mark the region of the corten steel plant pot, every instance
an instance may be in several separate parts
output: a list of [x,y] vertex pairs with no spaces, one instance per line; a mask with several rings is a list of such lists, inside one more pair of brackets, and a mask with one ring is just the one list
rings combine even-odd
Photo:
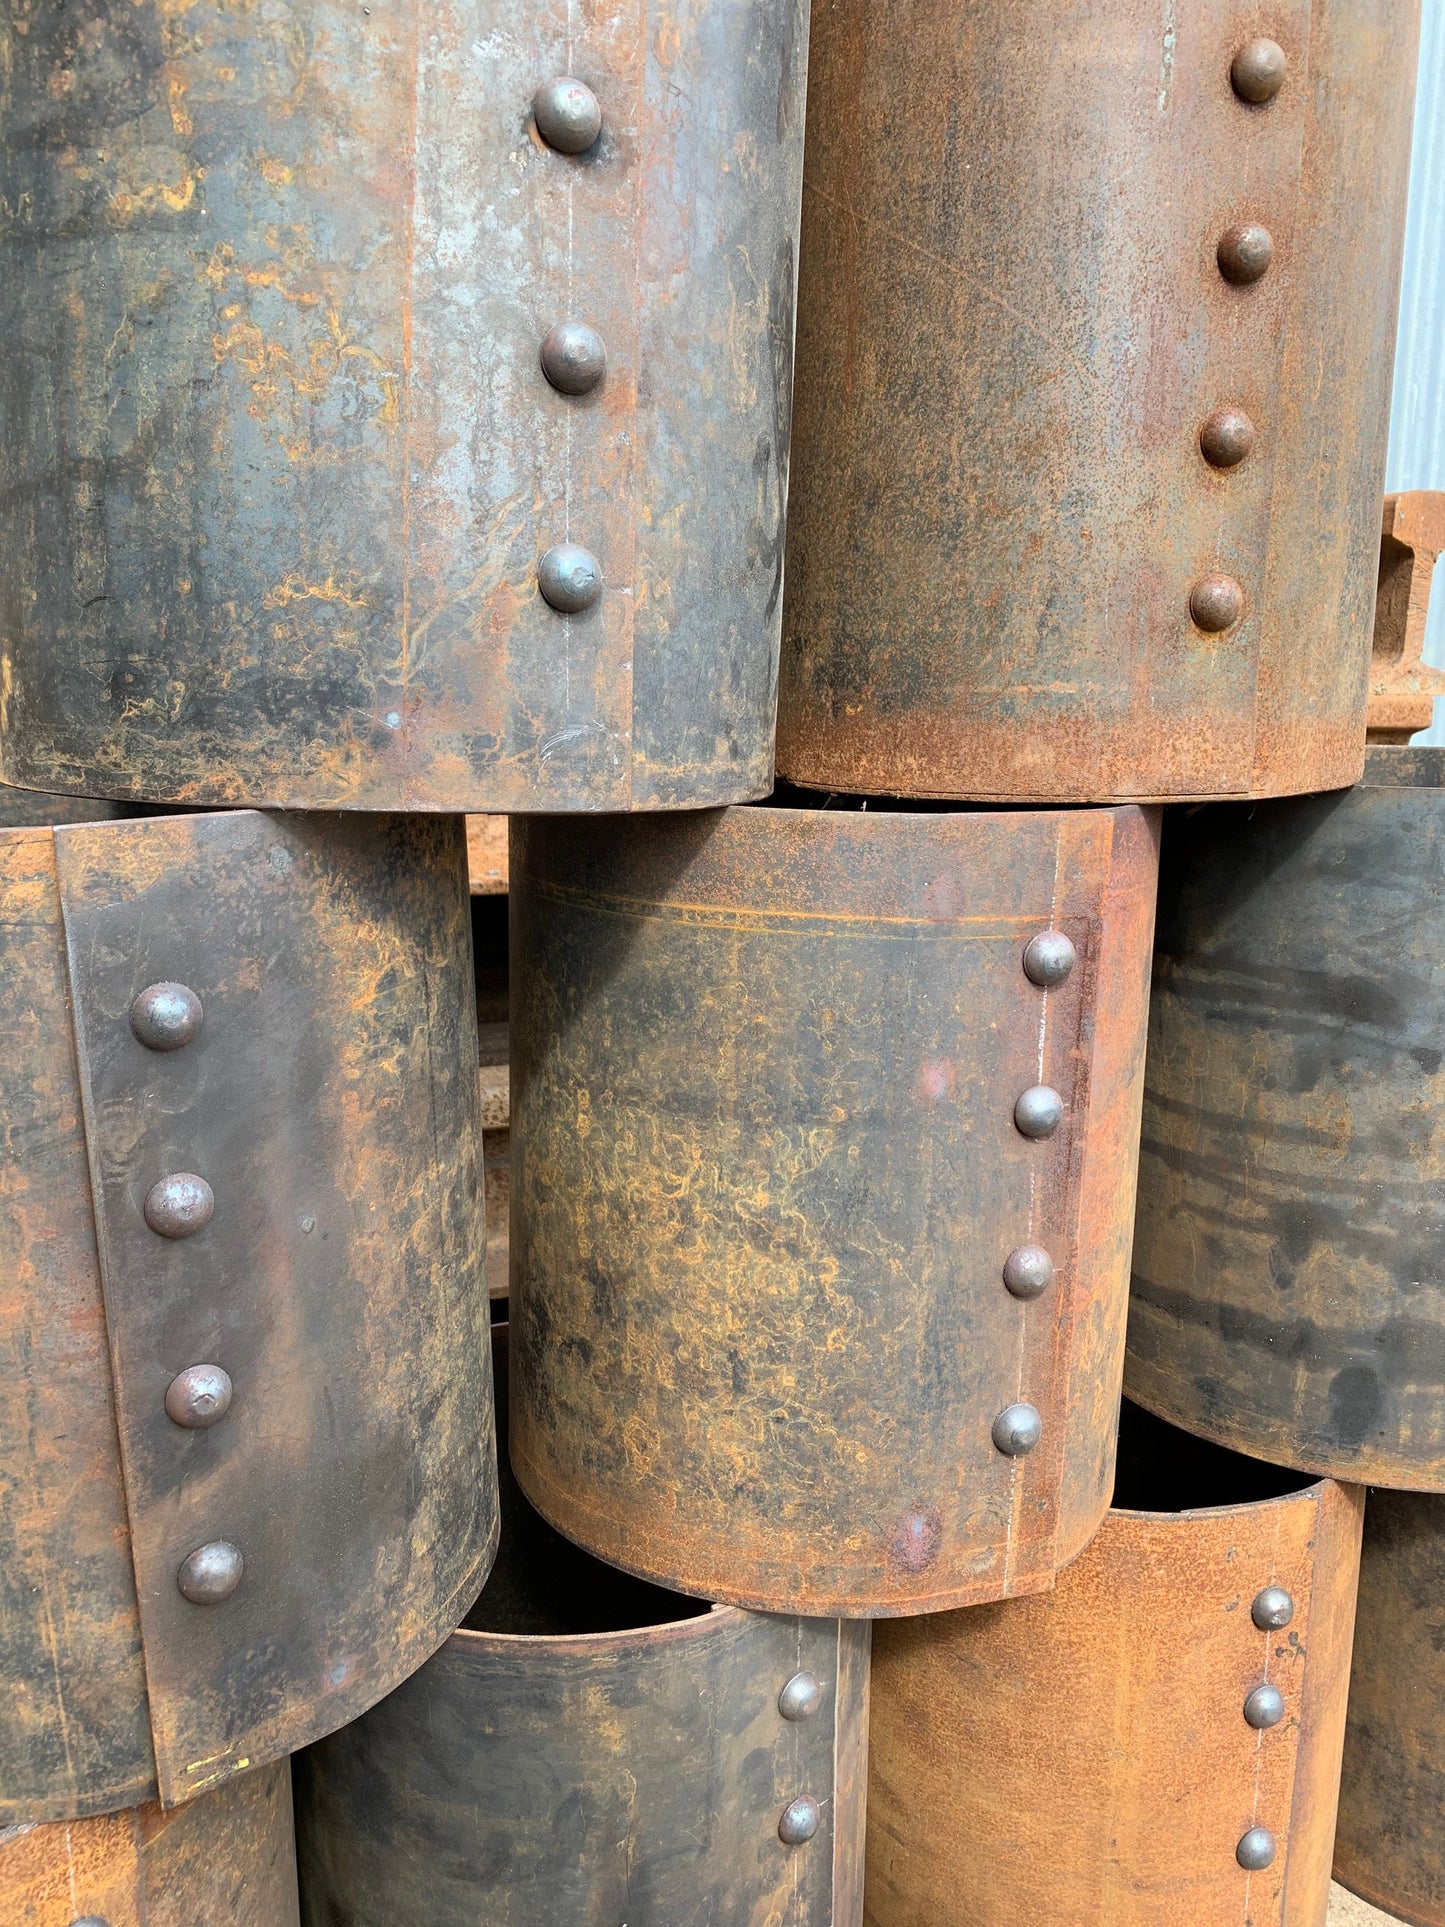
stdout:
[[1360,764],[1412,113],[1418,10],[1415,0],[1204,0],[1162,13],[1153,0],[1004,0],[957,9],[921,0],[828,0],[814,9],[799,306],[793,481],[777,765],[792,780],[849,791],[1042,801],[1185,798],[1320,790],[1355,780]]
[[1242,1459],[1125,1406],[1114,1505],[1093,1542],[1046,1596],[876,1628],[865,1896],[871,1927],[1245,1927],[1325,1927],[1358,1564],[1363,1491]]
[[1428,1927],[1445,1925],[1445,1501],[1435,1495],[1371,1490],[1367,1502],[1335,1855],[1335,1878],[1397,1919]]
[[492,1402],[479,1359],[486,1331],[475,1025],[461,820],[273,818],[244,812],[5,831],[1,837],[0,1234],[0,1821],[60,1819],[187,1797],[312,1740],[370,1705],[429,1656],[460,1620],[489,1567],[497,1529]]
[[[316,1927],[759,1927],[860,1927],[869,1636],[867,1625],[709,1609],[606,1568],[556,1535],[532,1510],[503,1470],[504,1531],[496,1570],[464,1626],[416,1676],[366,1716],[297,1759],[297,1810],[303,1920]],[[505,1378],[505,1328],[499,1329],[499,1372]]]
[[16,0],[0,26],[0,445],[5,451],[0,519],[0,759],[10,781],[154,801],[339,809],[556,810],[688,807],[757,795],[769,788],[790,432],[794,306],[808,27],[807,0],[536,4],[529,0],[280,0],[259,9],[218,0],[85,0],[77,7]]
[[80,1821],[14,1826],[0,1832],[0,1917],[8,1927],[296,1927],[299,1920],[289,1764],[281,1761],[239,1778],[180,1808],[167,1810],[155,1804]]
[[1346,793],[1184,814],[1167,824],[1146,1084],[1126,1384],[1131,1396],[1187,1429],[1276,1461],[1397,1487],[1445,1488],[1445,1098],[1439,1015],[1445,996],[1445,915],[1439,884],[1445,857],[1445,755],[1434,749],[1370,748],[1363,784]]
[[759,1609],[862,1616],[938,1609],[1040,1588],[1090,1538],[1107,1503],[1122,1352],[1157,849],[1153,816],[1130,806],[1113,811],[1009,813],[750,807],[680,818],[513,826],[513,1465],[527,1495],[552,1523],[602,1558],[667,1586]]

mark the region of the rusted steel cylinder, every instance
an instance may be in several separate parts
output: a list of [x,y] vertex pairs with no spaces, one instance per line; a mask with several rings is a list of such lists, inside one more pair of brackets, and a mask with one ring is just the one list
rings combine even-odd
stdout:
[[778,769],[794,781],[855,792],[1052,802],[1202,798],[1320,790],[1354,781],[1360,767],[1418,30],[1416,0],[1205,0],[1161,14],[1151,0],[1003,0],[960,10],[919,0],[832,0],[814,10],[799,302],[795,451],[780,692]]
[[980,813],[759,806],[697,816],[513,826],[513,1464],[527,1496],[554,1525],[604,1559],[665,1585],[756,1609],[863,1616],[939,1609],[1042,1587],[1090,1538],[1107,1503],[1121,1360],[1157,850],[1156,819],[1131,806],[1092,812]]
[[9,781],[150,801],[371,810],[659,809],[736,801],[768,790],[781,599],[808,24],[807,0],[536,4],[531,0],[281,0],[260,9],[219,0],[147,0],[70,9],[18,0],[0,24],[0,443],[6,454],[0,505],[0,765]]
[[186,1798],[303,1745],[366,1708],[425,1660],[458,1623],[490,1567],[497,1529],[492,1401],[478,1358],[487,1332],[474,1010],[462,820],[271,817],[237,811],[0,832],[0,1035],[0,1324],[0,1674],[0,1823],[66,1819]]
[[[414,1678],[359,1721],[300,1756],[295,1774],[303,1920],[317,1927],[474,1927],[481,1921],[528,1927],[624,1922],[630,1927],[860,1927],[869,1629],[865,1624],[711,1609],[608,1569],[559,1537],[532,1510],[503,1469],[503,1537],[495,1572],[463,1627]],[[500,1372],[505,1377],[505,1327],[499,1330]]]
[[1126,1404],[1114,1503],[1097,1536],[1047,1595],[938,1617],[891,1622],[876,1629],[865,1891],[868,1927],[1101,1927],[1325,1927],[1364,1495],[1360,1489],[1262,1465],[1184,1435]]
[[11,1826],[0,1832],[0,1915],[9,1927],[296,1927],[299,1921],[289,1765],[282,1760],[173,1810],[154,1804],[80,1821]]
[[1431,1494],[1371,1490],[1367,1503],[1335,1853],[1335,1878],[1394,1917],[1424,1927],[1445,1927],[1445,1500]]
[[1445,1488],[1445,1091],[1438,1015],[1445,997],[1445,916],[1438,883],[1445,857],[1445,755],[1436,749],[1370,748],[1364,781],[1351,792],[1196,812],[1167,825],[1146,1080],[1126,1385],[1131,1397],[1190,1430],[1271,1460],[1394,1487]]

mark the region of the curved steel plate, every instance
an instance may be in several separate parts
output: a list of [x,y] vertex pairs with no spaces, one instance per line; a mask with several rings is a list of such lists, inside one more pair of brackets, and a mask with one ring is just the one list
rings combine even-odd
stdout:
[[[1228,0],[1102,0],[1062,10],[1050,0],[1004,0],[959,19],[927,0],[838,0],[815,13],[801,265],[794,476],[780,693],[778,767],[796,781],[855,792],[1057,801],[1314,791],[1354,780],[1360,769],[1419,7],[1399,0],[1279,0],[1258,17]],[[1284,88],[1266,105],[1245,104],[1229,82],[1233,54],[1256,31],[1275,37],[1289,61]],[[1253,286],[1231,285],[1217,266],[1216,245],[1233,224],[1265,223],[1275,263]],[[1255,426],[1253,452],[1227,470],[1201,456],[1200,426],[1220,406],[1243,410]],[[1189,614],[1193,585],[1217,571],[1241,585],[1242,618],[1209,634]]]
[[[935,1609],[1040,1587],[1087,1541],[1107,1501],[1120,1366],[1158,828],[1140,810],[992,815],[751,807],[683,819],[518,825],[513,845],[513,1463],[527,1495],[554,1524],[603,1558],[667,1585],[761,1610],[862,1615]],[[1024,945],[1050,925],[1071,936],[1079,959],[1067,982],[1045,992],[1024,975]],[[1055,1284],[1033,1301],[1010,1296],[1001,1272],[1011,1250],[1032,1240],[1053,1256]],[[1014,1400],[1043,1414],[1042,1442],[1026,1457],[1005,1457],[990,1438],[995,1419]],[[1014,1125],[1015,1100],[1036,1083],[1059,1090],[1064,1120],[1051,1137],[1029,1140]]]
[[[808,13],[805,0],[536,4],[513,0],[283,1],[259,10],[214,0],[79,1],[0,22],[0,315],[8,348],[0,378],[6,486],[0,501],[0,755],[9,780],[145,800],[346,809],[546,810],[683,807],[756,795],[768,788],[779,624]],[[537,133],[531,103],[538,85],[570,70],[596,91],[603,133],[584,155],[554,152]],[[606,377],[581,398],[550,387],[538,358],[543,336],[564,319],[587,321],[606,343]],[[602,568],[601,600],[564,617],[538,594],[538,560],[564,539],[587,546]]]
[[1393,1486],[1445,1488],[1445,1142],[1440,1129],[1442,1066],[1439,1013],[1445,994],[1445,921],[1438,883],[1445,860],[1445,751],[1373,748],[1359,788],[1322,797],[1197,812],[1167,825],[1145,1098],[1126,1383],[1130,1396],[1191,1430],[1272,1460]]

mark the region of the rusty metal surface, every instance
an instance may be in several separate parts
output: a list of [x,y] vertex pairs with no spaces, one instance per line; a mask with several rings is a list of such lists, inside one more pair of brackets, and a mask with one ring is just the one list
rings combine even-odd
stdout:
[[[822,0],[814,9],[799,306],[794,474],[780,692],[778,769],[793,780],[852,791],[1047,801],[1168,798],[1322,790],[1359,774],[1419,11],[1412,0],[1277,0],[1265,16],[1216,0],[1177,9],[1119,0],[1061,9],[1045,0],[1012,0],[959,15],[921,0]],[[1234,52],[1258,31],[1275,38],[1289,60],[1283,89],[1263,106],[1237,99],[1229,79]],[[1264,223],[1274,240],[1273,267],[1249,287],[1223,278],[1215,244],[1238,222]],[[1255,428],[1252,452],[1227,469],[1204,459],[1199,433],[1217,408],[1242,409]],[[1193,586],[1219,571],[1241,585],[1243,619],[1213,635],[1190,619]]]
[[[892,1621],[875,1629],[865,1917],[871,1927],[1102,1927],[1324,1927],[1346,1696],[1363,1493],[1327,1480],[1313,1484],[1192,1440],[1125,1406],[1118,1492],[1098,1535],[1046,1596],[934,1618]],[[1287,1628],[1260,1630],[1251,1607],[1269,1586],[1285,1588],[1294,1607]],[[1277,1687],[1283,1702],[1277,1724],[1257,1730],[1244,1716],[1245,1699],[1262,1683]],[[1274,1834],[1273,1864],[1247,1873],[1235,1849],[1255,1826]]]
[[[559,1528],[603,1558],[668,1586],[758,1609],[860,1615],[929,1610],[1040,1588],[1090,1537],[1107,1501],[1119,1380],[1158,828],[1147,812],[964,813],[768,807],[667,819],[513,826],[513,1465],[531,1501]],[[1078,947],[1069,981],[1044,991],[1024,975],[1024,946],[1053,925]],[[1001,1276],[1009,1252],[1031,1242],[1048,1249],[1057,1273],[1042,1297],[1014,1298]],[[1013,1123],[1015,1100],[1036,1083],[1058,1089],[1065,1113],[1054,1136],[1030,1141]],[[993,1422],[1016,1400],[1042,1413],[1042,1440],[1028,1456],[1008,1457],[992,1442]]]
[[1431,726],[1435,696],[1445,694],[1445,673],[1422,662],[1435,564],[1445,544],[1445,492],[1416,489],[1384,497],[1381,546],[1367,715],[1368,740],[1372,743],[1407,743],[1414,732]]
[[[271,818],[244,811],[8,832],[0,840],[6,1134],[0,1172],[0,1421],[8,1475],[0,1494],[0,1818],[55,1819],[137,1805],[157,1791],[168,1804],[307,1742],[361,1711],[416,1667],[459,1622],[489,1566],[497,1528],[490,1388],[458,1362],[478,1354],[486,1330],[476,1040],[460,820]],[[146,1050],[128,1020],[138,990],[165,979],[191,986],[205,1011],[198,1035],[181,1049]],[[141,1209],[157,1177],[195,1171],[214,1191],[211,1222],[187,1238],[157,1237]],[[223,1367],[235,1387],[229,1411],[206,1429],[186,1429],[166,1413],[171,1379],[198,1363]],[[197,1606],[179,1592],[178,1570],[191,1549],[220,1540],[241,1548],[241,1585],[221,1603]]]
[[11,1927],[147,1927],[296,1927],[299,1921],[289,1764],[282,1760],[175,1810],[152,1805],[77,1822],[16,1826],[0,1832],[0,1917]]
[[1372,1490],[1368,1496],[1335,1853],[1335,1877],[1353,1891],[1415,1927],[1445,1927],[1445,1501],[1428,1494]]
[[[682,807],[755,795],[768,788],[780,601],[808,18],[805,0],[652,0],[626,11],[595,1],[445,0],[368,8],[336,0],[139,0],[134,6],[18,0],[0,27],[0,312],[8,345],[0,380],[0,652],[4,773],[12,781],[150,800],[370,809],[525,810]],[[557,153],[539,135],[530,104],[539,85],[569,69],[596,91],[603,132],[584,155]],[[584,397],[559,393],[541,373],[542,337],[569,317],[592,324],[607,346],[606,378]],[[538,559],[568,538],[601,562],[602,598],[585,613],[561,616],[537,592]]]
[[1130,1396],[1191,1430],[1266,1458],[1390,1486],[1445,1488],[1445,1145],[1439,1127],[1442,1060],[1438,1016],[1445,989],[1445,922],[1438,883],[1445,860],[1445,751],[1383,747],[1370,749],[1361,786],[1327,796],[1203,810],[1167,824],[1147,1070],[1126,1381]]
[[[409,1682],[361,1720],[297,1759],[298,1842],[305,1920],[314,1927],[581,1927],[859,1927],[867,1730],[868,1626],[707,1608],[604,1568],[546,1527],[503,1471],[503,1537],[496,1568],[464,1628]],[[817,1800],[821,1821],[814,1838],[789,1847],[779,1837],[780,1816],[799,1795]],[[809,1718],[784,1718],[778,1696],[800,1669],[814,1673],[824,1697]],[[505,1374],[505,1328],[498,1328],[499,1376]]]

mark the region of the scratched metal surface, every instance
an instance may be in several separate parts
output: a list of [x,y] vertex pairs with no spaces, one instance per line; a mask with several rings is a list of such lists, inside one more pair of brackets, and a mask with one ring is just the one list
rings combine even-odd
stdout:
[[1191,1430],[1272,1460],[1396,1487],[1445,1488],[1445,1297],[1440,1005],[1445,988],[1441,875],[1445,870],[1445,751],[1373,747],[1358,789],[1244,809],[1225,805],[1171,821],[1166,835],[1145,1097],[1126,1382],[1130,1396]]
[[[1161,7],[1152,0],[1012,0],[959,13],[926,0],[820,0],[814,11],[801,262],[792,504],[780,690],[778,769],[794,781],[849,791],[1044,801],[1178,798],[1320,790],[1359,774],[1419,7],[1406,0],[1278,0],[1265,15],[1224,0]],[[1234,51],[1257,31],[1282,44],[1290,69],[1274,101],[1250,107],[1230,87]],[[1263,221],[1275,239],[1274,267],[1252,286],[1231,286],[1215,264],[1218,237],[1238,221]],[[1253,452],[1234,469],[1211,468],[1198,447],[1201,422],[1221,404],[1245,409],[1257,430]],[[1209,635],[1190,620],[1191,584],[1217,570],[1242,585],[1243,619]]]
[[298,1908],[289,1762],[280,1761],[172,1811],[152,1805],[78,1822],[15,1826],[0,1832],[0,1915],[9,1927],[69,1927],[99,1919],[107,1927],[298,1927]]
[[[459,1622],[491,1563],[497,1516],[490,1386],[457,1363],[477,1354],[487,1331],[474,1002],[461,819],[270,818],[243,812],[9,831],[0,840],[7,1032],[0,1173],[0,1400],[8,1477],[0,1488],[0,1819],[63,1819],[137,1805],[157,1792],[168,1804],[302,1744],[358,1713],[423,1661]],[[200,1033],[180,1050],[154,1053],[133,1036],[127,1012],[138,989],[167,978],[191,985],[205,1009]],[[155,1236],[140,1208],[153,1181],[173,1170],[198,1171],[215,1193],[211,1223],[184,1240]],[[204,1361],[229,1371],[235,1394],[223,1419],[199,1432],[171,1422],[164,1403],[173,1374]],[[176,1570],[191,1548],[221,1538],[240,1546],[246,1568],[231,1598],[198,1607],[179,1593]]]
[[1445,1501],[1432,1494],[1375,1490],[1368,1495],[1335,1855],[1335,1875],[1355,1893],[1416,1927],[1445,1925]]
[[[1278,1471],[1188,1438],[1126,1405],[1121,1426],[1118,1491],[1096,1537],[1047,1595],[933,1618],[891,1621],[875,1629],[865,1922],[880,1927],[1325,1927],[1364,1496],[1358,1489]],[[1294,1605],[1287,1629],[1262,1631],[1251,1620],[1253,1597],[1266,1586],[1284,1586]],[[1247,1874],[1236,1861],[1235,1847],[1250,1826],[1265,1826],[1276,1836],[1273,1865]],[[1283,1718],[1259,1731],[1242,1716],[1246,1696],[1266,1681],[1282,1692]]]
[[[1131,808],[1095,812],[979,813],[752,807],[680,818],[513,825],[512,1464],[530,1499],[553,1524],[603,1558],[665,1585],[754,1608],[865,1616],[930,1610],[1040,1588],[1089,1539],[1107,1503],[1121,1356],[1158,830],[1150,814]],[[1072,936],[1080,959],[1066,984],[1044,993],[1023,974],[1023,946],[1052,923]],[[1009,1296],[1001,1272],[1008,1253],[1033,1239],[1055,1259],[1055,1285],[1031,1302]],[[1040,1081],[1064,1095],[1065,1119],[1053,1137],[1029,1141],[1013,1125],[1015,1098]],[[1042,1441],[1028,1457],[1005,1458],[991,1441],[992,1421],[1015,1399],[1042,1412]]]
[[[650,0],[626,10],[595,0],[415,0],[368,8],[343,0],[142,0],[16,1],[0,23],[0,418],[0,757],[8,780],[124,798],[322,808],[492,810],[681,807],[757,795],[768,788],[779,625],[808,14],[804,0]],[[547,148],[531,120],[534,89],[569,68],[596,90],[604,132],[581,157]],[[541,337],[567,317],[599,329],[610,357],[602,387],[579,399],[551,389],[538,364]],[[597,554],[606,587],[586,614],[561,617],[536,592],[538,557],[568,536]]]
[[[463,1627],[414,1678],[360,1720],[297,1758],[296,1778],[303,1917],[310,1927],[714,1927],[860,1927],[869,1627],[706,1607],[603,1567],[544,1524],[503,1469],[503,1534],[495,1571]],[[792,1721],[779,1714],[780,1689],[802,1668],[820,1681],[824,1699],[812,1717]],[[818,1801],[821,1825],[812,1840],[786,1847],[777,1834],[782,1811],[800,1794]],[[497,1327],[498,1409],[505,1408],[506,1327]]]

